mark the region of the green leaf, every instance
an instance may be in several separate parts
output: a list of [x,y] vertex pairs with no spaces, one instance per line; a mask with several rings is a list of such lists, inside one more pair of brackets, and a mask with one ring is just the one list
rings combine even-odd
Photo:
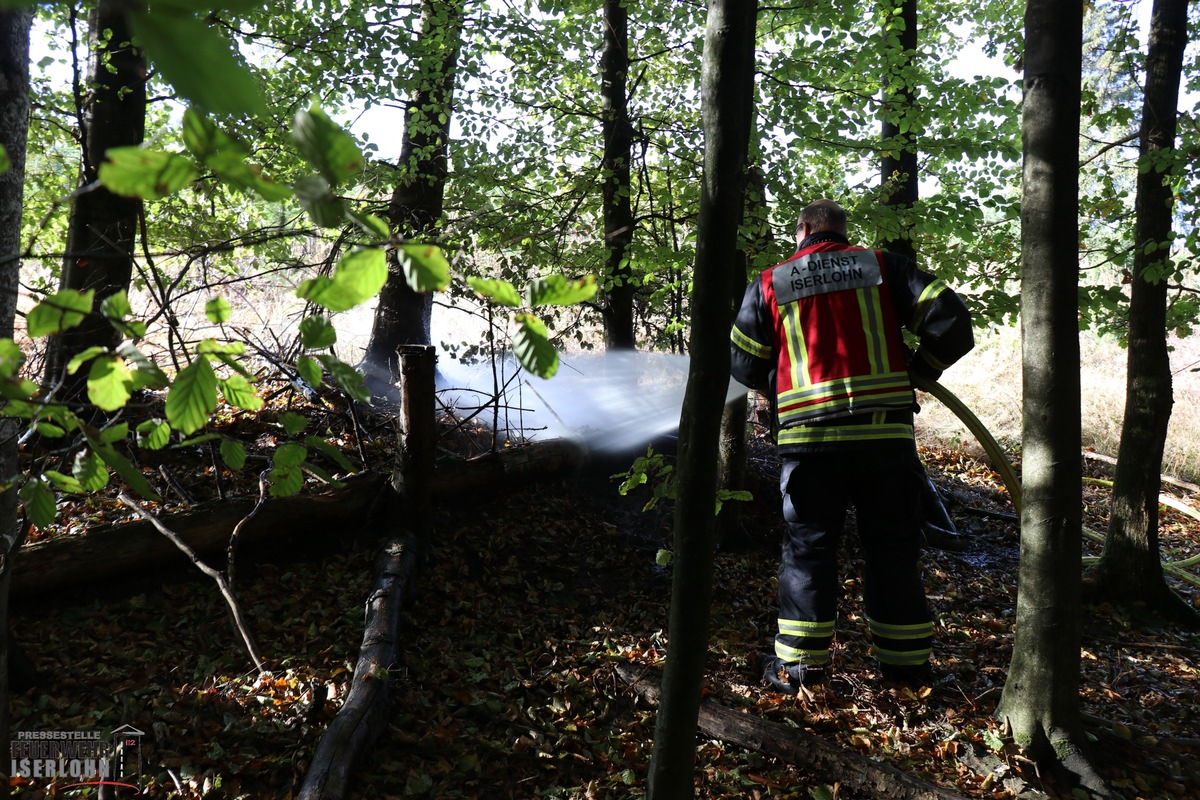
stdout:
[[73,476],[84,492],[95,492],[105,487],[109,480],[109,473],[104,463],[94,452],[84,451],[76,455],[72,470]]
[[337,335],[336,330],[328,318],[321,315],[313,315],[302,320],[299,326],[301,345],[307,349],[322,349],[330,347],[337,342]]
[[0,173],[6,172],[11,168],[12,164],[11,160],[7,153],[6,149],[0,144]]
[[303,464],[307,458],[308,450],[306,446],[295,442],[288,442],[278,446],[273,455],[273,462],[276,467],[294,467]]
[[149,450],[157,450],[161,449],[169,444],[171,432],[171,427],[166,421],[158,419],[148,419],[139,424],[136,429],[138,445]]
[[299,111],[294,118],[292,135],[302,156],[334,187],[356,178],[362,173],[365,162],[354,138],[340,128],[319,108],[314,107],[306,111]]
[[41,436],[48,438],[60,438],[66,435],[66,430],[59,426],[49,422],[42,421],[35,424],[35,431]]
[[226,183],[243,192],[249,191],[270,202],[278,202],[294,195],[293,189],[263,177],[258,166],[247,162],[251,152],[244,144],[224,132],[203,113],[189,106],[183,116],[183,136],[185,144],[192,154]]
[[34,338],[52,335],[79,325],[92,309],[94,290],[90,289],[82,292],[71,289],[64,289],[46,298],[29,311],[26,318],[28,335]]
[[240,470],[244,467],[246,460],[246,453],[245,448],[240,441],[232,439],[222,439],[220,446],[220,450],[221,456],[227,467],[234,471]]
[[132,5],[128,12],[135,36],[142,44],[160,76],[172,85],[180,96],[215,114],[260,114],[265,108],[255,80],[221,30],[185,7],[156,3],[147,6]]
[[660,566],[666,566],[672,561],[672,551],[664,549],[659,549],[656,554],[655,563]]
[[216,324],[220,324],[226,322],[230,319],[232,308],[229,302],[222,297],[213,297],[206,303],[205,310],[206,316],[211,323]]
[[49,479],[56,487],[63,491],[71,493],[82,493],[85,491],[78,481],[73,477],[54,470],[44,470],[42,476]]
[[105,152],[106,159],[101,165],[99,171],[100,182],[110,191],[118,195],[152,201],[167,197],[186,186],[198,176],[194,161],[181,154],[135,146],[111,148]]
[[589,299],[594,296],[597,290],[596,280],[592,275],[579,280],[569,281],[562,275],[551,275],[530,281],[527,288],[528,305],[535,307],[545,305],[572,305]]
[[513,317],[519,326],[513,337],[513,352],[521,366],[533,374],[543,378],[550,378],[557,372],[559,361],[557,351],[549,340],[546,326],[537,316],[522,313]]
[[158,367],[156,363],[142,353],[130,343],[123,343],[117,350],[118,354],[124,358],[127,364],[131,364],[133,368],[134,389],[166,387],[170,382],[165,373]]
[[22,349],[10,338],[0,338],[0,378],[9,378],[17,374],[25,362],[25,355]]
[[100,430],[99,435],[101,441],[107,443],[114,443],[122,441],[128,437],[129,429],[129,424],[126,422],[118,422]]
[[358,402],[366,403],[370,401],[371,395],[362,375],[353,367],[328,354],[321,354],[316,357],[336,383],[343,389],[350,398]]
[[185,434],[191,434],[204,426],[216,406],[217,396],[217,379],[208,360],[204,358],[197,358],[193,363],[181,370],[176,377],[168,393],[165,410],[167,418],[173,428]]
[[273,467],[268,473],[267,477],[271,484],[270,495],[278,497],[290,496],[297,493],[303,485],[304,477],[302,470],[297,466]]
[[94,436],[88,435],[89,444],[97,455],[112,469],[119,475],[130,488],[143,497],[151,499],[159,499],[158,495],[146,480],[140,471],[123,455],[116,450],[113,445],[97,440]]
[[19,497],[24,505],[26,517],[38,528],[44,528],[53,523],[55,516],[55,498],[53,492],[44,482],[37,480],[28,480],[19,491]]
[[129,317],[133,313],[128,299],[127,290],[122,289],[102,299],[100,306],[100,312],[106,317],[113,320],[122,321]]
[[516,308],[521,306],[522,300],[514,285],[505,279],[485,279],[474,277],[468,277],[467,281],[471,288],[479,295],[499,305]]
[[308,425],[308,421],[303,415],[289,411],[279,415],[278,421],[288,435],[296,435],[305,429]]
[[349,310],[377,295],[386,281],[387,275],[386,256],[380,248],[365,248],[352,251],[341,259],[335,272],[331,277],[321,276],[304,281],[296,291],[297,296],[336,312]]
[[372,214],[350,210],[348,213],[349,218],[355,222],[368,236],[374,237],[380,241],[387,241],[390,237],[390,231],[387,223],[380,218]]
[[234,356],[243,355],[246,351],[246,347],[245,343],[238,341],[232,341],[224,342],[214,339],[204,339],[197,346],[196,350],[197,354],[210,355],[227,355]]
[[450,265],[442,249],[435,245],[410,243],[402,245],[398,248],[398,258],[405,275],[406,281],[410,288],[417,292],[440,291],[448,287],[450,280]]
[[314,388],[320,385],[323,373],[322,367],[318,361],[310,356],[306,355],[301,355],[296,362],[296,369],[302,379]]
[[310,216],[315,224],[321,227],[338,227],[342,225],[347,215],[347,209],[343,201],[333,195],[329,184],[323,177],[311,176],[297,180],[294,185],[295,194],[301,206]]
[[83,364],[95,357],[103,353],[107,352],[107,348],[100,346],[93,346],[87,348],[70,359],[67,365],[67,375],[74,375]]
[[227,378],[219,380],[222,395],[229,404],[242,409],[250,411],[257,410],[263,406],[263,400],[256,393],[254,386],[243,376],[239,374],[233,374]]
[[87,394],[90,401],[99,408],[105,411],[114,411],[125,406],[132,394],[134,386],[134,378],[123,359],[115,355],[108,355],[95,358],[90,367],[87,383]]
[[309,436],[304,439],[305,445],[319,452],[328,458],[340,467],[343,471],[350,472],[354,472],[354,467],[340,450],[319,437],[313,436]]

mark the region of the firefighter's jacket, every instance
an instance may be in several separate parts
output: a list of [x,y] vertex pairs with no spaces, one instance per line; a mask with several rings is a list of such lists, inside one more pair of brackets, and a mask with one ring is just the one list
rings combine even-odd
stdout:
[[[961,299],[941,280],[917,268],[909,258],[892,253],[852,247],[843,235],[825,232],[807,237],[793,257],[763,272],[747,288],[732,331],[732,374],[739,382],[763,392],[776,402],[779,452],[807,452],[846,447],[912,444],[912,411],[916,407],[909,369],[934,378],[974,347],[970,315]],[[904,345],[902,326],[915,334],[920,343],[914,355]]]

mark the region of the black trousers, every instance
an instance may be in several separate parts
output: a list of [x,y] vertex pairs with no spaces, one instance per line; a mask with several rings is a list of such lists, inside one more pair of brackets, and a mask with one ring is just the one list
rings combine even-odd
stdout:
[[826,665],[834,633],[839,592],[838,551],[848,506],[853,505],[865,560],[864,603],[873,643],[873,654],[880,663],[912,666],[927,663],[931,652],[933,626],[920,573],[920,497],[925,474],[914,447],[892,447],[875,449],[852,449],[784,456],[781,474],[785,528],[779,577],[779,630],[775,645],[776,655],[785,662]]

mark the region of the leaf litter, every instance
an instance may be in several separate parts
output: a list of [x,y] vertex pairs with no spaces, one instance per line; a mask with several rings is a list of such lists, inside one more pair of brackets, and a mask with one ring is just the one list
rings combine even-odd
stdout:
[[[625,798],[645,794],[655,712],[615,675],[614,665],[625,662],[660,671],[665,656],[670,574],[655,558],[671,545],[670,503],[641,514],[644,497],[617,497],[614,484],[592,477],[590,483],[562,480],[472,495],[438,505],[432,551],[414,605],[405,613],[399,659],[388,671],[392,694],[388,726],[356,773],[351,796],[367,798]],[[206,581],[185,569],[134,580],[135,587],[93,587],[92,599],[17,610],[14,634],[44,675],[42,687],[13,696],[13,730],[111,730],[127,723],[143,731],[148,794],[166,798],[287,798],[297,790],[321,734],[349,691],[375,553],[371,543],[349,531],[333,531],[321,552],[280,551],[275,561],[240,559],[239,593],[272,672],[256,675],[240,649],[222,600]],[[717,551],[705,699],[826,739],[969,797],[1011,798],[1028,783],[1048,791],[993,718],[1011,653],[1019,533],[1003,488],[992,469],[957,450],[924,450],[922,454],[969,546],[964,552],[927,551],[926,584],[938,623],[935,664],[943,679],[934,688],[907,689],[881,683],[871,660],[861,601],[861,557],[854,535],[845,537],[838,627],[831,680],[806,696],[791,698],[766,691],[758,674],[758,654],[772,645],[779,525],[771,455],[752,452],[750,478],[756,501],[739,505],[741,532]],[[1170,628],[1143,630],[1116,608],[1086,610],[1081,692],[1087,734],[1102,772],[1122,797],[1200,798],[1199,635]],[[737,746],[699,739],[695,793],[702,798],[854,797],[830,775],[815,775]],[[1200,525],[1182,515],[1164,514],[1163,549],[1187,555],[1198,550]],[[16,797],[43,798],[58,788],[42,779],[16,780]],[[1106,503],[1089,486],[1088,525],[1102,532]],[[250,442],[265,431],[242,417],[240,434]],[[1196,588],[1176,580],[1172,586],[1196,604]],[[95,500],[88,514],[112,513]]]

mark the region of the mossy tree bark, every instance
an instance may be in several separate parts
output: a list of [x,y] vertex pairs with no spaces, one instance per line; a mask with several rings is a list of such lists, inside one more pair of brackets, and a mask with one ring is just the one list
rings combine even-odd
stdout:
[[696,730],[708,642],[716,522],[714,517],[720,424],[729,377],[729,271],[737,253],[737,234],[744,200],[747,146],[754,75],[754,50],[757,3],[744,0],[713,0],[708,7],[702,76],[702,112],[705,141],[704,180],[699,212],[697,250],[692,309],[691,361],[680,426],[679,474],[674,527],[674,560],[668,651],[649,778],[649,800],[673,800],[693,797]]
[[1029,0],[1025,14],[1026,51],[1024,68],[1021,322],[1023,355],[1023,493],[1019,577],[1013,657],[997,713],[1030,757],[1052,769],[1064,768],[1073,778],[1096,790],[1105,791],[1082,751],[1079,694],[1081,627],[1082,517],[1079,350],[1078,335],[1078,167],[1083,3]]
[[1178,170],[1170,156],[1175,150],[1178,98],[1184,51],[1187,44],[1187,0],[1155,0],[1152,12],[1140,136],[1140,157],[1145,168],[1139,171],[1135,207],[1134,277],[1130,295],[1126,403],[1114,482],[1112,509],[1102,556],[1088,579],[1095,596],[1108,601],[1118,600],[1131,609],[1138,605],[1174,620],[1200,625],[1200,615],[1165,584],[1159,544],[1159,515],[1160,471],[1172,406],[1172,377],[1166,338],[1167,322],[1168,282],[1174,270],[1169,257],[1174,200],[1171,183]]

